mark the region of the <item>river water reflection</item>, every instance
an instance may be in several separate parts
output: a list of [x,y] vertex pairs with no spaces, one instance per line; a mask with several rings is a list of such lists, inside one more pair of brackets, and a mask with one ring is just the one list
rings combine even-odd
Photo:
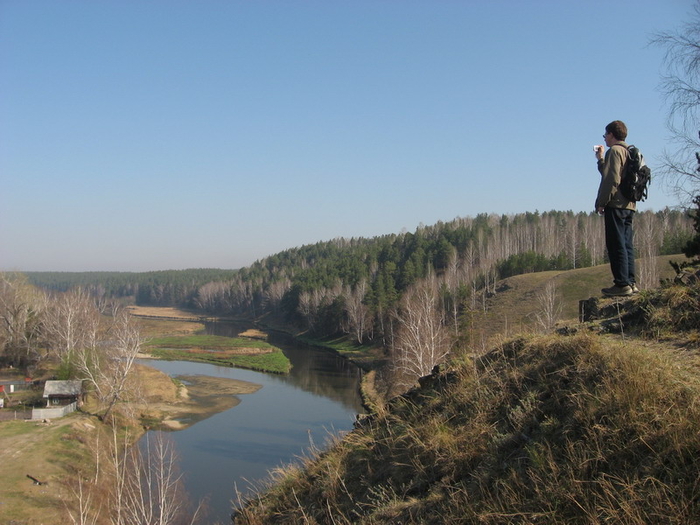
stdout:
[[[269,342],[281,348],[292,363],[292,371],[286,375],[267,374],[247,370],[181,361],[150,361],[146,363],[171,375],[196,374],[237,379],[263,385],[255,394],[240,395],[241,402],[236,407],[199,422],[187,429],[168,434],[175,442],[188,493],[193,501],[208,498],[208,522],[229,523],[235,486],[243,495],[251,493],[251,484],[266,479],[269,469],[295,461],[312,446],[322,447],[330,437],[351,429],[356,415],[363,411],[359,394],[360,369],[333,353],[294,343],[283,335],[272,335]],[[207,332],[219,335],[234,335],[238,332],[226,323],[215,323],[207,326]]]

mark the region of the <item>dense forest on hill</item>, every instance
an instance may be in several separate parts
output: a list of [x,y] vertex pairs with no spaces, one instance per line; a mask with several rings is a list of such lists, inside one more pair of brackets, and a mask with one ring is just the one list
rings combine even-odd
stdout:
[[[445,315],[451,312],[456,324],[459,313],[478,307],[485,297],[495,292],[495,281],[509,276],[529,272],[572,269],[605,263],[605,255],[602,218],[593,213],[551,211],[509,215],[483,214],[428,226],[419,226],[416,231],[370,238],[341,238],[286,250],[258,261],[249,267],[238,270],[200,269],[138,273],[112,272],[69,273],[27,272],[30,283],[61,292],[77,286],[108,298],[127,298],[140,305],[177,306],[198,309],[208,313],[256,318],[270,313],[282,315],[289,321],[320,336],[341,332],[353,335],[358,342],[385,341],[391,330],[391,318],[406,291],[429,278],[438,289]],[[640,212],[636,218],[636,248],[641,262],[639,270],[641,285],[657,285],[653,269],[643,267],[644,258],[658,255],[678,253],[693,235],[692,221],[684,212],[668,209],[658,212]]]
[[79,272],[24,272],[31,283],[49,291],[64,292],[79,287],[97,296],[105,296],[109,298],[132,298],[136,304],[159,306],[184,306],[190,303],[192,298],[196,296],[199,287],[209,282],[232,279],[236,274],[237,270],[207,269],[190,269],[186,270],[167,270],[136,273],[111,271]]

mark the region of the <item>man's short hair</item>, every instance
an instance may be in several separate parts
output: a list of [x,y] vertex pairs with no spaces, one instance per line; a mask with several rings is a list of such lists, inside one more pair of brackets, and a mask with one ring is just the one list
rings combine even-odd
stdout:
[[626,126],[623,122],[619,120],[615,120],[607,125],[605,129],[606,133],[611,133],[616,140],[623,141],[626,139],[628,131]]

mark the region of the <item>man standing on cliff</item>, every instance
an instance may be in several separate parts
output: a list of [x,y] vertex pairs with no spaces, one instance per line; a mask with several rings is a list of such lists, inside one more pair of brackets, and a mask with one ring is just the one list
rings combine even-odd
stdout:
[[627,134],[627,127],[622,121],[616,120],[606,126],[604,137],[607,153],[603,145],[594,146],[598,169],[601,175],[601,180],[595,204],[596,211],[604,216],[606,245],[614,282],[613,287],[601,289],[605,296],[628,296],[638,291],[635,282],[635,261],[633,243],[633,219],[636,209],[636,203],[628,200],[618,191],[626,163],[629,157],[628,147],[625,141]]

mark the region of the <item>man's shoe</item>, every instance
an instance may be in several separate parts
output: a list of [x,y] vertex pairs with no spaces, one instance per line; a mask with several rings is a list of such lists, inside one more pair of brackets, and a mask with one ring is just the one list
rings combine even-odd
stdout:
[[633,294],[635,294],[640,293],[640,289],[633,283],[631,286]]
[[615,285],[609,288],[605,288],[601,290],[604,295],[609,296],[628,296],[633,294],[633,289],[628,285],[621,286]]

